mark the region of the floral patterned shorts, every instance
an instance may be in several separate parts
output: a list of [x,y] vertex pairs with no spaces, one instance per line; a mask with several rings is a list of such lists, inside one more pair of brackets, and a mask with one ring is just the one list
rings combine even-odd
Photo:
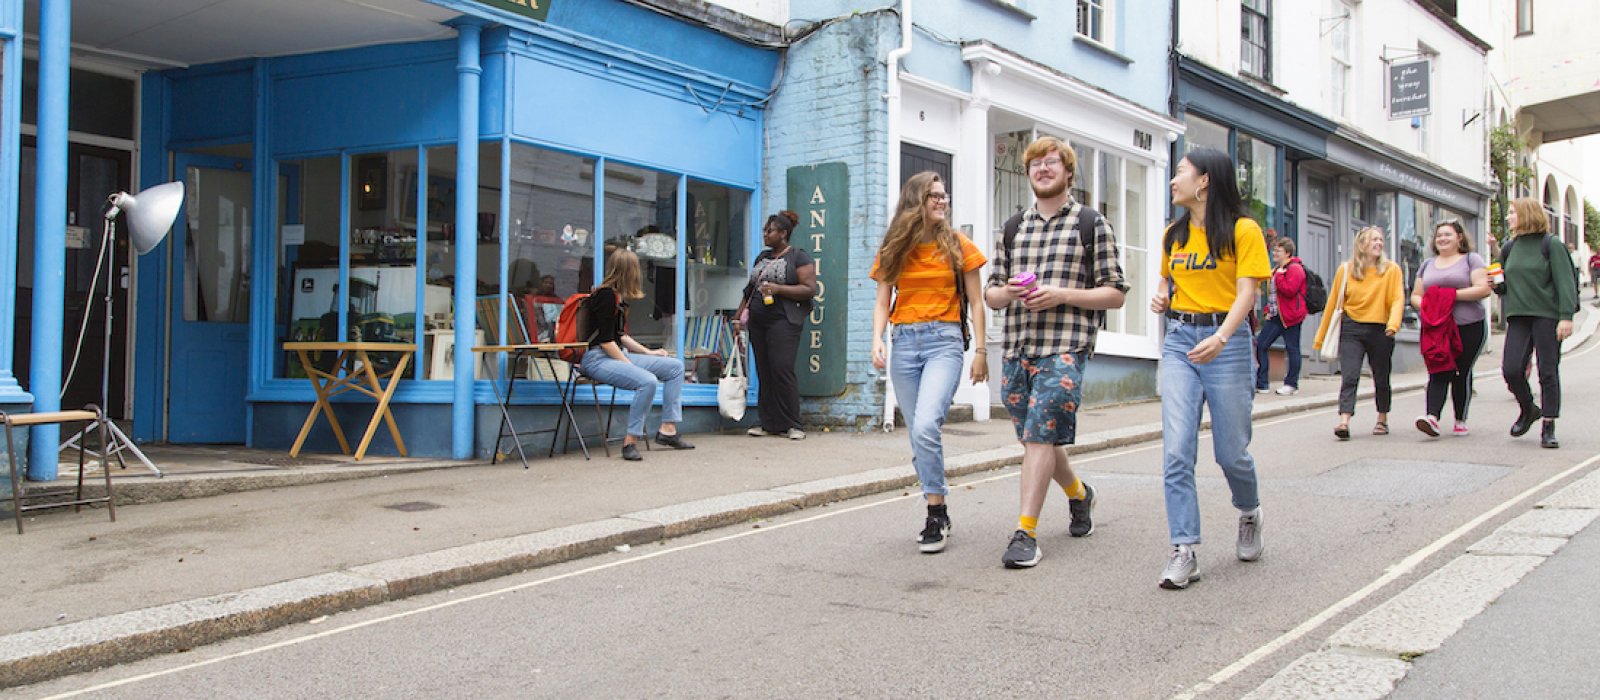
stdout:
[[1026,443],[1065,445],[1074,444],[1076,431],[1076,413],[1082,394],[1082,381],[1086,352],[1077,352],[1032,358],[1006,359],[1003,364],[1003,398],[1020,441]]

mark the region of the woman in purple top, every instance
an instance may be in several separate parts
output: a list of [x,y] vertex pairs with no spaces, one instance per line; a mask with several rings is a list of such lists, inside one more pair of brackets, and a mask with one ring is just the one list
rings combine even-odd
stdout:
[[1472,368],[1485,343],[1487,335],[1486,313],[1482,301],[1492,293],[1484,260],[1471,250],[1471,242],[1458,221],[1444,221],[1436,227],[1431,245],[1434,256],[1423,263],[1418,272],[1418,283],[1414,285],[1410,303],[1420,311],[1425,291],[1430,287],[1440,286],[1457,289],[1452,315],[1460,336],[1462,347],[1455,360],[1455,370],[1430,374],[1426,390],[1426,414],[1417,419],[1416,426],[1422,433],[1437,437],[1440,433],[1439,423],[1447,394],[1452,395],[1455,420],[1452,434],[1463,437],[1469,432],[1466,421],[1471,392]]

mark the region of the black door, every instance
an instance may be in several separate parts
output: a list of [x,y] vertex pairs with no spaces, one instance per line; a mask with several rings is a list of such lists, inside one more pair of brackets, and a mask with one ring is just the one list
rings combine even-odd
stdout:
[[953,155],[910,144],[902,144],[901,167],[901,181],[898,186],[903,187],[906,181],[917,173],[930,170],[938,174],[945,185],[946,192],[954,197],[951,175]]

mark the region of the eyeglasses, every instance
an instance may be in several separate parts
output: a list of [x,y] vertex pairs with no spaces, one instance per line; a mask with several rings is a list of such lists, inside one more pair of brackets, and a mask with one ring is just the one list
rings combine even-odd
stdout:
[[1063,160],[1058,157],[1050,157],[1050,158],[1031,160],[1027,165],[1029,171],[1037,170],[1046,167],[1053,168],[1063,164]]
[[926,199],[943,202],[949,202],[952,198],[946,193],[933,192],[926,195]]

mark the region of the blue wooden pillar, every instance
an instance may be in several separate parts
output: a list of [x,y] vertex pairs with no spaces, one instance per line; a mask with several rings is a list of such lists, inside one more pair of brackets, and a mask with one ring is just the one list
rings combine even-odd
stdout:
[[475,330],[477,279],[477,227],[479,148],[479,119],[481,80],[481,23],[464,19],[455,24],[458,34],[458,117],[455,219],[455,330],[452,420],[452,458],[469,460],[474,454],[475,440],[474,369],[476,365],[471,348],[475,345]]
[[[34,411],[41,412],[59,411],[62,374],[67,163],[68,100],[71,0],[54,0],[40,3],[37,156],[31,346],[29,386],[35,398]],[[43,425],[32,428],[27,475],[30,480],[47,481],[56,479],[58,446],[60,441],[59,425]]]
[[18,190],[20,167],[20,135],[23,13],[21,0],[0,0],[0,47],[3,51],[3,61],[0,65],[0,139],[0,406],[12,407],[32,404],[34,398],[22,389],[14,374],[15,305],[17,249]]

